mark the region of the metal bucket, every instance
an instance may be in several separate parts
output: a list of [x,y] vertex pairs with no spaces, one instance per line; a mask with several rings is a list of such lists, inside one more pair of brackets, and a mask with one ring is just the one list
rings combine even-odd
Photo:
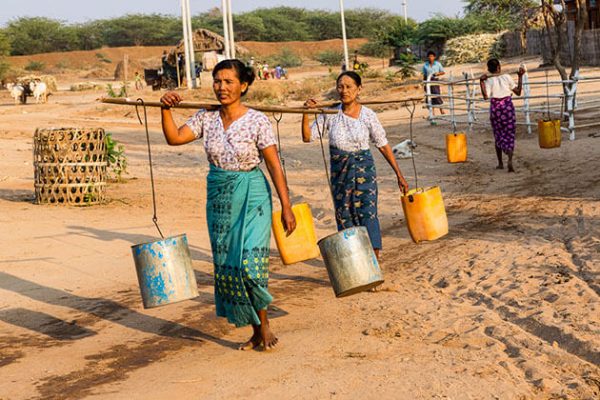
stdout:
[[321,239],[319,245],[336,297],[344,297],[368,290],[382,284],[384,280],[367,231],[366,227],[352,227]]
[[199,296],[186,235],[182,234],[147,243],[131,246],[144,307],[151,308],[190,299]]

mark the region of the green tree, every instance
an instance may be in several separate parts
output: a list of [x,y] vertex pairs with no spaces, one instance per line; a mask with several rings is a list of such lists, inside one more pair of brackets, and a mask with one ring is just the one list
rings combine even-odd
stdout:
[[6,56],[10,54],[10,49],[11,49],[9,40],[5,30],[4,29],[0,29],[0,56]]
[[126,46],[142,46],[165,45],[175,45],[182,36],[181,29],[182,31],[180,20],[172,16],[167,16],[159,14],[152,14],[148,15],[138,14],[130,14],[119,18],[97,21],[102,32],[103,40],[103,44],[111,47]]
[[393,24],[382,30],[380,32],[378,36],[378,41],[382,44],[392,47],[401,47],[405,48],[408,47],[415,42],[417,31],[417,25],[415,21],[410,18],[407,23],[402,19],[396,19]]
[[252,14],[243,14],[234,16],[233,21],[235,29],[235,39],[241,41],[257,40],[257,38],[264,37],[267,31],[263,21],[259,16]]
[[0,29],[0,80],[4,79],[6,73],[9,69],[9,64],[6,60],[6,56],[10,55],[10,43],[5,31],[6,30]]
[[531,0],[465,0],[465,11],[467,15],[473,15],[482,17],[493,18],[498,21],[502,21],[502,29],[516,29],[520,30],[526,27],[528,21],[531,15],[531,11],[539,8],[538,2]]
[[447,40],[453,38],[470,34],[492,32],[498,32],[502,30],[503,20],[491,15],[468,15],[462,18],[456,17],[449,17],[441,15],[437,15],[430,19],[425,21],[419,25],[416,34],[416,39],[418,43],[429,49],[434,49],[441,50]]
[[10,42],[12,55],[24,55],[56,51],[66,51],[78,49],[78,37],[73,29],[67,28],[59,21],[47,18],[37,17],[30,18],[25,16],[9,23],[6,29],[6,33]]

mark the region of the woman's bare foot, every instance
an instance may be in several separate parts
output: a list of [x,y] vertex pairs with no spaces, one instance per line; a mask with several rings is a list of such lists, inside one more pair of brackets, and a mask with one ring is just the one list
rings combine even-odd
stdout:
[[503,164],[500,164],[495,168],[499,170],[505,169],[504,168]]
[[508,168],[508,172],[511,173],[516,171],[514,169],[512,165],[513,164],[509,164]]
[[261,344],[262,340],[262,336],[261,333],[260,328],[261,327],[253,325],[253,335],[250,339],[250,340],[244,343],[239,346],[239,350],[246,351],[251,350],[257,347]]
[[258,310],[258,314],[261,324],[258,328],[260,336],[260,343],[262,343],[264,350],[267,351],[274,349],[278,343],[278,339],[271,330],[267,314],[267,309]]
[[275,335],[271,330],[268,324],[262,324],[260,328],[261,336],[261,341],[263,345],[265,351],[274,349],[278,343],[278,339]]

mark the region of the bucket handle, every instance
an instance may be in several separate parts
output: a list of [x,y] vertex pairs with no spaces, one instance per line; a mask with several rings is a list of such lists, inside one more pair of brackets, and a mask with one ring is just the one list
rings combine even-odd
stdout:
[[[148,126],[147,109],[146,104],[142,98],[137,98],[135,108],[136,114],[141,125],[144,125],[147,143],[150,172],[152,194],[153,214],[152,220],[158,231],[162,239],[164,239],[164,236],[158,224],[157,212],[156,205],[156,201],[155,186],[153,174],[153,169],[150,140]],[[143,108],[144,119],[141,118],[138,106],[144,107]]]
[[280,123],[283,117],[283,113],[279,112],[280,113],[273,112],[273,118],[276,122],[276,129],[278,144],[278,151],[280,162],[282,167],[287,189],[289,193],[289,189],[285,159],[283,156],[281,143],[280,132]]
[[[414,144],[413,137],[413,128],[414,116],[416,109],[416,102],[413,100],[411,103],[412,107],[409,107],[408,103],[405,103],[404,106],[410,115],[409,130],[410,135],[410,139]],[[413,149],[411,147],[411,157],[414,174],[415,182],[415,188],[418,188],[418,175],[414,155]]]

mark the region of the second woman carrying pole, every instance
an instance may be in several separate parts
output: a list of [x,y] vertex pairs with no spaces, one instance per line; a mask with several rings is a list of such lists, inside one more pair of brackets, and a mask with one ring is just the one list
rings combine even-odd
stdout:
[[[385,132],[374,111],[360,104],[358,97],[362,88],[362,79],[355,71],[346,71],[339,75],[336,82],[336,88],[342,104],[337,107],[339,113],[331,115],[319,115],[311,127],[308,115],[303,115],[302,124],[302,137],[304,142],[309,142],[316,138],[324,131],[328,132],[329,138],[331,165],[331,184],[334,200],[336,221],[339,230],[361,225],[367,228],[372,245],[378,258],[382,243],[380,225],[377,212],[378,192],[375,163],[369,147],[369,141],[375,145],[392,168],[397,178],[399,188],[403,194],[408,191],[408,185],[402,174],[387,140]],[[317,103],[313,98],[305,102],[305,107],[316,107]],[[319,129],[322,125],[324,130]]]
[[169,145],[182,145],[203,138],[210,169],[207,179],[207,199],[206,210],[214,267],[216,313],[238,327],[252,325],[254,335],[239,349],[248,350],[262,345],[266,351],[276,346],[278,340],[271,330],[267,316],[267,308],[273,299],[268,291],[270,244],[272,208],[270,187],[258,165],[264,160],[282,205],[282,223],[288,235],[295,230],[296,223],[292,210],[286,183],[277,152],[275,136],[267,116],[243,105],[240,100],[247,92],[255,77],[252,69],[240,61],[235,59],[220,62],[213,71],[213,90],[221,106],[215,111],[200,110],[183,125],[178,128],[169,107],[175,106],[183,100],[177,92],[168,92],[160,99],[164,106],[162,110],[162,128]]

